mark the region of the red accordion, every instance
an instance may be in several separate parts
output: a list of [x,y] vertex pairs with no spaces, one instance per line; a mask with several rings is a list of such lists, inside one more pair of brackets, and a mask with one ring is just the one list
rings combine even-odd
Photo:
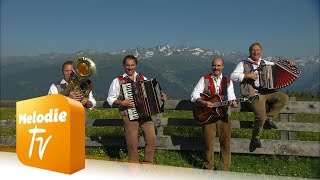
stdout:
[[151,115],[160,114],[158,113],[164,112],[164,103],[161,99],[161,88],[159,84],[156,80],[157,79],[150,79],[152,80],[139,81],[135,82],[123,83],[122,86],[123,94],[125,99],[129,99],[133,101],[134,101],[135,105],[133,108],[128,108],[127,110],[129,118],[129,120],[135,120],[140,118],[144,118],[151,117]]
[[301,73],[301,71],[296,67],[288,65],[290,64],[286,61],[282,60],[277,62],[273,65],[265,65],[261,66],[259,73],[259,78],[260,88],[263,89],[279,89],[285,87],[289,85],[295,80],[298,78]]

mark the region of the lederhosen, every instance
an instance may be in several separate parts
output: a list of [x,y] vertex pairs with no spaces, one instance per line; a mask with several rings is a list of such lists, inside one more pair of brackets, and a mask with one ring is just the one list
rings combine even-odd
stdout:
[[[207,169],[214,169],[214,143],[217,131],[219,135],[220,149],[219,158],[220,162],[224,169],[225,170],[229,171],[231,162],[230,142],[231,136],[231,125],[228,116],[227,112],[228,106],[224,107],[222,115],[216,118],[211,118],[208,122],[203,125],[204,147],[205,154],[204,157],[204,162],[203,166]],[[204,82],[205,86],[204,93],[212,95],[217,94],[211,74],[204,75]],[[221,81],[218,95],[220,95],[222,100],[228,100],[227,92],[227,88],[231,82],[230,78],[223,76]]]
[[[123,90],[121,84],[126,83],[133,82],[135,81],[133,81],[128,77],[124,77],[121,75],[119,76],[117,76],[118,82],[119,80],[120,89],[120,93],[118,99],[119,100],[124,100],[123,94]],[[128,115],[127,108],[128,107],[120,106],[119,107],[119,111],[121,115]],[[142,81],[144,80],[144,76],[140,73],[139,73],[136,78],[136,81]]]

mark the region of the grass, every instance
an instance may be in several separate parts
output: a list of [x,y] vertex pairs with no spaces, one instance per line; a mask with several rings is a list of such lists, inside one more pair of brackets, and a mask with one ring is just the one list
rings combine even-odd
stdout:
[[[232,166],[231,171],[236,172],[273,175],[294,177],[313,178],[320,179],[320,173],[319,169],[320,165],[320,158],[302,157],[265,155],[232,154]],[[155,164],[162,165],[182,167],[193,168],[202,168],[202,159],[203,153],[196,151],[180,151],[156,150],[154,159]],[[86,158],[91,159],[97,159],[119,161],[127,161],[126,147],[105,147],[86,147]],[[86,128],[86,136],[102,136],[123,137],[124,132],[123,127],[94,127]],[[194,136],[201,137],[202,135],[201,127],[164,127],[164,134],[187,137]],[[89,119],[118,118],[120,117],[117,109],[101,109],[97,108],[88,112]],[[318,114],[313,115],[307,114],[298,114],[295,121],[299,122],[320,123],[320,115]],[[320,133],[297,132],[295,137],[299,140],[320,141]],[[173,111],[166,111],[164,115],[165,117],[176,118],[192,118],[192,112],[188,111]],[[13,120],[15,119],[15,108],[0,108],[0,119]],[[251,129],[232,129],[232,137],[243,138],[251,138]],[[253,113],[247,112],[243,112],[239,113],[233,113],[230,119],[235,120],[248,121],[253,119]],[[263,132],[262,138],[267,139],[280,139],[280,132],[267,130]],[[0,128],[0,136],[10,136],[15,135],[15,128]],[[15,152],[15,147],[12,147],[0,145],[0,151],[4,151]],[[218,162],[218,152],[215,155],[215,162],[218,169],[220,168]],[[139,149],[139,156],[142,161],[143,158],[143,150]],[[275,121],[279,121],[279,119],[275,119]]]

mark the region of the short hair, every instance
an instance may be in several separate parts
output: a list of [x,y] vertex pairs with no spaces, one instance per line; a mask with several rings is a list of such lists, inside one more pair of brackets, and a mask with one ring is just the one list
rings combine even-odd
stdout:
[[249,48],[249,53],[251,51],[252,47],[256,45],[260,47],[262,51],[262,47],[260,43],[256,42],[255,43],[251,44]]
[[62,71],[64,71],[64,66],[67,65],[73,65],[73,62],[71,61],[65,61],[67,62],[63,63],[62,67]]
[[123,64],[125,64],[125,61],[128,59],[133,59],[135,62],[137,66],[138,62],[137,58],[133,55],[128,55],[126,56],[125,56],[123,60]]
[[214,57],[212,61],[212,63],[217,59],[221,59],[222,61],[222,65],[224,65],[224,61],[222,57],[218,56],[219,57]]

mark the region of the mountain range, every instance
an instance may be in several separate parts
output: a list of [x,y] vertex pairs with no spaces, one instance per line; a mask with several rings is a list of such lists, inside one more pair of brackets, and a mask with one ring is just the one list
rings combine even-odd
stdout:
[[[195,47],[175,47],[168,44],[148,48],[138,47],[131,49],[125,49],[113,52],[99,52],[92,49],[79,51],[75,53],[68,54],[58,53],[42,54],[35,56],[17,56],[1,57],[1,99],[8,99],[21,100],[46,95],[51,84],[62,80],[61,65],[67,60],[75,60],[79,57],[87,57],[94,61],[97,67],[97,74],[91,78],[94,84],[94,88],[93,93],[97,100],[105,100],[107,95],[110,84],[115,77],[123,73],[122,59],[129,54],[135,55],[138,59],[138,65],[137,72],[140,72],[149,78],[157,78],[162,88],[171,99],[189,99],[193,89],[200,77],[207,73],[211,72],[211,62],[214,57],[219,56],[223,58],[225,63],[224,75],[229,76],[238,63],[242,60],[248,57],[248,53],[236,51],[232,51],[226,52]],[[290,85],[280,90],[283,91],[306,91],[314,93],[320,92],[319,69],[320,69],[319,54],[306,57],[291,58],[302,72],[300,76]],[[269,57],[262,58],[274,62],[280,59],[286,59],[286,57]],[[239,96],[239,84],[235,82],[235,92]]]

